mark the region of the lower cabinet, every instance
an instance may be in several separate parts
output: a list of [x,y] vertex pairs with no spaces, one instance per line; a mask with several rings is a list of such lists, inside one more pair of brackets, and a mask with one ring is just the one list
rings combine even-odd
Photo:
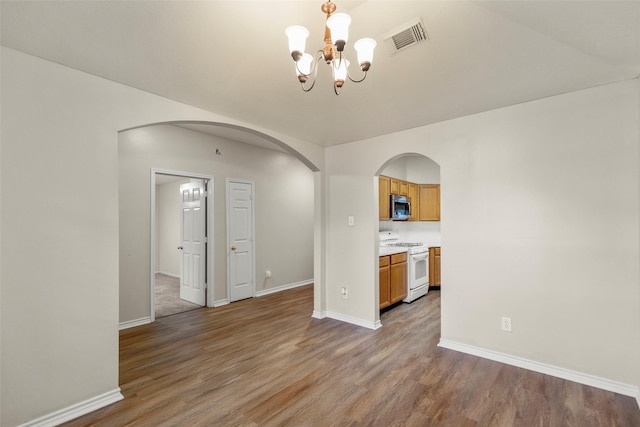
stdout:
[[439,287],[441,286],[441,247],[433,247],[429,249],[429,281],[430,287],[436,286]]
[[381,309],[385,308],[402,300],[407,296],[407,253],[400,253],[398,254],[388,255],[379,257],[379,279],[380,293],[379,300]]

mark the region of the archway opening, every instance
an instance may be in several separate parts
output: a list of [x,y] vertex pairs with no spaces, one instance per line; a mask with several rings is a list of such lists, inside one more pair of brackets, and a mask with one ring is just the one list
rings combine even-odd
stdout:
[[[119,133],[120,263],[120,328],[146,323],[152,320],[150,314],[153,309],[149,290],[153,275],[150,245],[143,243],[151,241],[150,208],[150,171],[158,170],[175,175],[206,175],[211,177],[214,198],[210,238],[213,269],[208,280],[213,280],[212,295],[207,295],[207,306],[214,306],[228,304],[226,260],[228,253],[226,242],[225,182],[227,178],[246,179],[256,182],[256,194],[257,212],[255,228],[256,254],[252,272],[256,296],[307,284],[314,283],[314,261],[315,183],[319,168],[309,159],[282,141],[258,131],[224,123],[181,121],[158,123],[127,129]],[[296,233],[290,232],[293,225]]]
[[379,238],[378,255],[379,265],[378,296],[376,309],[380,310],[380,315],[402,304],[412,304],[430,292],[439,292],[441,284],[440,276],[441,236],[440,215],[440,167],[436,162],[421,154],[415,153],[404,153],[391,158],[381,166],[376,175],[378,182],[379,221],[378,226]]

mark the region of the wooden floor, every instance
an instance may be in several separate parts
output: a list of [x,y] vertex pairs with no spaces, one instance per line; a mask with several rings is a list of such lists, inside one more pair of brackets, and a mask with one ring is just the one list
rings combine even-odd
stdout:
[[440,328],[440,291],[433,291],[411,304],[402,304],[383,313],[381,329],[374,331],[329,319],[312,319],[312,286],[306,286],[213,309],[201,309],[163,318],[152,324],[125,330],[120,333],[120,385],[126,399],[66,424],[70,426],[487,426],[640,426],[640,412],[634,399],[537,373],[437,347]]

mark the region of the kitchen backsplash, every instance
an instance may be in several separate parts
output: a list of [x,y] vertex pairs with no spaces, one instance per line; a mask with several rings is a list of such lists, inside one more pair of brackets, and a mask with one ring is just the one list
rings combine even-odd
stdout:
[[400,240],[407,242],[418,242],[425,243],[436,246],[439,246],[441,241],[440,222],[410,221],[379,221],[379,231],[393,231],[398,233],[400,237]]

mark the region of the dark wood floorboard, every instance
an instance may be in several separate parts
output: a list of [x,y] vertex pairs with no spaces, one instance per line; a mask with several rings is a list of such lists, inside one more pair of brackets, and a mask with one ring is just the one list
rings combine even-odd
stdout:
[[312,285],[210,309],[202,309],[163,318],[152,324],[125,330],[120,332],[120,384],[124,400],[65,424],[71,426],[380,426],[617,426],[623,427],[640,426],[640,412],[634,399],[511,366],[437,347],[440,328],[440,291],[433,291],[411,304],[401,304],[382,313],[383,328],[374,331],[330,319],[313,319]]

